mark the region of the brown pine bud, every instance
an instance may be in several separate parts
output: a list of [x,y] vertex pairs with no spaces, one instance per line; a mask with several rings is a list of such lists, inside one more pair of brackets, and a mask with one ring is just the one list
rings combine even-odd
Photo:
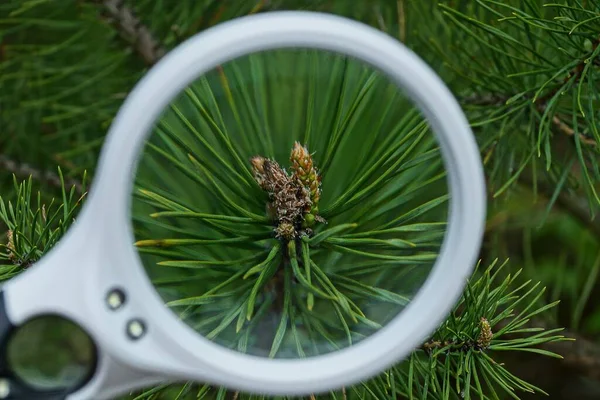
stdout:
[[489,321],[486,318],[482,317],[480,321],[480,333],[477,342],[479,347],[483,349],[487,348],[490,344],[493,337],[493,335]]
[[[274,230],[278,238],[288,240],[296,239],[300,234],[308,234],[316,221],[325,223],[324,219],[318,215],[318,202],[321,191],[321,178],[313,164],[312,158],[307,149],[296,142],[291,153],[292,168],[293,174],[289,174],[275,161],[259,156],[254,156],[251,161],[254,177],[261,188],[269,194],[269,202],[266,208],[268,216],[276,222]],[[297,230],[303,228],[302,233]]]
[[286,172],[277,162],[265,159],[263,165],[265,181],[267,189],[270,193],[274,194],[282,190],[287,186],[291,185],[291,179],[286,173]]
[[265,181],[265,172],[264,167],[266,159],[260,156],[256,156],[251,159],[251,162],[255,179],[261,188],[266,190]]

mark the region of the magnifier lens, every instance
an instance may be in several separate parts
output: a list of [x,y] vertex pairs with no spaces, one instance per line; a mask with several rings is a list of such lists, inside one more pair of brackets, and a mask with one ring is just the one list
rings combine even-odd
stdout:
[[56,315],[49,315],[35,318],[27,322],[13,333],[8,343],[6,355],[12,374],[21,382],[32,388],[42,391],[73,390],[78,387],[88,379],[94,371],[96,364],[96,351],[93,341],[78,325],[71,321]]
[[132,203],[136,246],[148,275],[167,306],[200,335],[229,348],[258,356],[282,358],[310,357],[348,347],[377,332],[406,307],[430,274],[445,235],[448,205],[448,190],[443,162],[435,137],[423,115],[397,85],[374,67],[344,55],[309,49],[288,49],[257,53],[230,61],[198,78],[175,99],[159,118],[139,160]]

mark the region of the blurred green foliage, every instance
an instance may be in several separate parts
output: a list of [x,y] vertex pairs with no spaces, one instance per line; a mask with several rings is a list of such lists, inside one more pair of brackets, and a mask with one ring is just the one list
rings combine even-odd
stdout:
[[[238,16],[279,9],[303,9],[336,13],[358,19],[400,39],[430,63],[455,93],[472,123],[486,168],[491,206],[482,257],[483,265],[510,258],[499,274],[503,277],[523,269],[515,282],[540,281],[548,289],[534,300],[537,308],[561,299],[561,303],[539,316],[553,327],[563,326],[596,342],[600,337],[600,288],[598,284],[600,225],[593,217],[598,212],[600,171],[598,166],[599,108],[600,1],[491,0],[458,1],[365,0],[352,2],[344,0],[183,0],[177,1],[5,0],[0,3],[0,191],[6,211],[2,211],[3,231],[16,231],[17,245],[10,251],[6,234],[3,239],[3,278],[8,278],[40,257],[65,232],[80,194],[61,187],[58,175],[32,183],[14,184],[13,173],[26,180],[33,169],[42,179],[59,166],[66,179],[80,179],[85,170],[92,176],[105,133],[128,92],[161,54],[197,32]],[[416,382],[415,361],[408,361],[393,374],[383,374],[373,381],[330,396],[333,398],[404,398],[409,382]],[[140,396],[147,399],[231,398],[231,393],[188,384],[152,390]],[[427,391],[430,398],[456,398],[462,394],[454,369],[443,366],[440,377],[451,370],[454,384],[441,378],[438,392]],[[144,26],[157,41],[156,48],[140,48],[139,29]],[[127,25],[124,10],[133,10],[141,24]],[[468,330],[481,329],[473,317],[468,319]],[[261,116],[255,116],[247,128],[257,129]],[[41,218],[42,210],[55,217],[51,223]],[[420,384],[413,398],[422,398],[424,384]],[[458,352],[459,363],[466,362],[464,353]],[[251,112],[241,111],[244,118],[252,119]],[[508,393],[500,383],[498,393]],[[32,193],[40,187],[39,199]],[[488,287],[500,289],[498,282]],[[292,147],[281,146],[282,153]]]

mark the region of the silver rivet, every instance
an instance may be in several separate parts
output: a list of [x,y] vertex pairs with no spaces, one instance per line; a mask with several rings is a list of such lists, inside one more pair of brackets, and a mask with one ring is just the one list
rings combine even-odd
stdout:
[[0,378],[0,399],[4,399],[8,397],[10,394],[10,383],[8,379],[4,378]]
[[120,308],[124,305],[125,301],[125,295],[123,291],[119,289],[112,289],[108,294],[106,298],[106,300],[108,307],[112,310],[116,310]]
[[136,319],[128,322],[127,327],[127,333],[130,338],[134,340],[136,340],[142,337],[145,333],[146,329],[145,324],[141,321]]

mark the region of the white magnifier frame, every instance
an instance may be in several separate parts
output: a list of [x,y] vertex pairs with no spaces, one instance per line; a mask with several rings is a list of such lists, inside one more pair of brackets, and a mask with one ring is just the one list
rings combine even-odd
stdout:
[[[90,196],[73,227],[56,247],[33,267],[3,287],[8,318],[16,326],[37,315],[49,313],[62,315],[81,325],[94,340],[98,351],[98,363],[93,377],[80,389],[68,395],[67,399],[100,399],[159,382],[191,380],[225,386],[237,390],[274,395],[304,395],[338,389],[372,377],[404,358],[430,335],[448,314],[460,295],[477,259],[483,234],[486,206],[484,177],[478,148],[468,123],[456,100],[438,76],[416,55],[395,39],[367,25],[340,17],[321,13],[283,11],[244,17],[221,24],[196,35],[169,53],[144,77],[130,94],[115,119],[106,141]],[[219,65],[248,54],[283,48],[312,48],[343,54],[363,61],[384,73],[412,99],[424,114],[437,137],[448,175],[451,196],[449,225],[440,254],[428,279],[408,307],[380,331],[352,346],[336,352],[306,359],[284,360],[261,358],[229,350],[201,337],[166,307],[152,285],[135,249],[130,217],[132,185],[138,158],[155,123],[169,103],[196,79]],[[114,288],[121,288],[126,296],[123,306],[115,311],[106,306],[107,294]],[[143,321],[143,335],[134,341],[127,334],[128,327],[135,320]]]

